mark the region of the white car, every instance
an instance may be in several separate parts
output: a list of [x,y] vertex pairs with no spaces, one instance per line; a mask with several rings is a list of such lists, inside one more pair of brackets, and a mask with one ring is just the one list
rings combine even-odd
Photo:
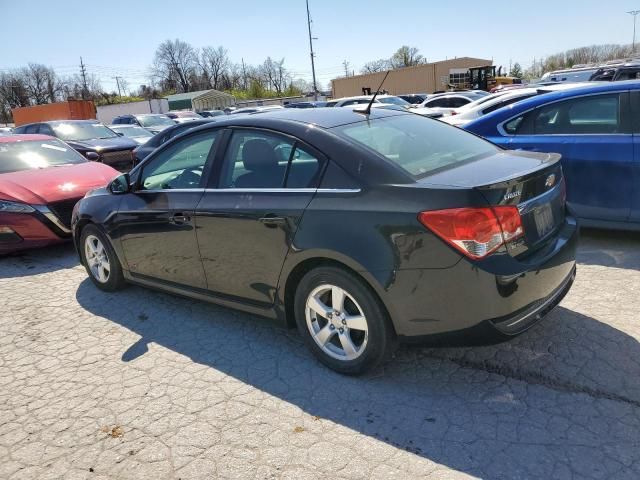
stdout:
[[251,113],[262,112],[272,110],[283,109],[284,107],[280,105],[268,105],[264,106],[259,106],[247,107],[239,108],[228,113],[231,115],[242,114],[247,114]]
[[457,126],[463,126],[470,122],[487,114],[506,106],[540,94],[571,88],[582,84],[559,84],[542,87],[522,88],[499,93],[491,95],[457,109],[450,115],[442,118],[442,121]]
[[449,92],[431,95],[425,99],[422,103],[413,106],[416,108],[423,108],[434,109],[446,115],[450,113],[455,109],[490,95],[487,92],[479,90],[468,90],[470,91]]
[[[371,101],[372,95],[364,96],[345,97],[328,101],[326,107],[342,107],[359,104],[367,104]],[[401,106],[407,108],[412,105],[410,103],[398,97],[392,95],[382,94],[376,96],[374,103],[391,104]]]

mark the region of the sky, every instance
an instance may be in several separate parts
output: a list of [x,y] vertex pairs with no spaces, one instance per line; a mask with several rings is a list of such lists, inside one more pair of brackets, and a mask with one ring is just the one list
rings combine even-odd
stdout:
[[[80,56],[106,89],[116,90],[115,76],[125,77],[131,89],[148,82],[148,71],[156,48],[163,40],[179,38],[197,47],[224,45],[233,61],[254,64],[262,63],[267,56],[285,59],[285,67],[297,78],[311,79],[305,0],[256,1],[174,0],[135,1],[49,0],[0,0],[0,72],[35,62],[51,66],[62,76],[79,73]],[[325,88],[330,80],[344,74],[343,61],[348,61],[349,70],[357,73],[367,61],[389,57],[402,45],[415,46],[429,62],[463,56],[492,59],[495,65],[508,67],[510,62],[519,62],[526,68],[535,59],[576,47],[607,43],[632,43],[633,18],[625,12],[640,8],[640,0],[549,0],[497,2],[458,0],[454,2],[422,0],[309,0],[316,57],[316,70],[319,84]]]

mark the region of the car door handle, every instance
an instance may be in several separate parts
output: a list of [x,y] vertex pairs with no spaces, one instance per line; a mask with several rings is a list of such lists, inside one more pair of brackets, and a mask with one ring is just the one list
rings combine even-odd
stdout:
[[188,223],[190,220],[190,216],[186,215],[182,213],[176,213],[170,217],[170,222],[176,224],[181,224]]
[[265,225],[265,226],[273,228],[279,225],[285,224],[286,223],[286,219],[282,217],[278,217],[274,215],[270,214],[268,214],[258,220]]

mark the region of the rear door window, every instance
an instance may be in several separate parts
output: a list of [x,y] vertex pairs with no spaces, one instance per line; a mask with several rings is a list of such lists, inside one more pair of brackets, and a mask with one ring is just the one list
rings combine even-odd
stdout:
[[549,135],[611,134],[622,133],[622,128],[620,114],[620,94],[605,94],[589,96],[555,103],[539,108],[534,119],[534,134]]

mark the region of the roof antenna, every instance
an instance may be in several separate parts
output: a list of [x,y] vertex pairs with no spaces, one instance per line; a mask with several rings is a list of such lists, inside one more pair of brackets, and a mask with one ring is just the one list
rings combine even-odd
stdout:
[[388,70],[378,88],[374,94],[371,100],[365,109],[361,110],[354,110],[359,113],[363,113],[367,115],[370,115],[371,109],[376,97],[378,94],[391,70]]

